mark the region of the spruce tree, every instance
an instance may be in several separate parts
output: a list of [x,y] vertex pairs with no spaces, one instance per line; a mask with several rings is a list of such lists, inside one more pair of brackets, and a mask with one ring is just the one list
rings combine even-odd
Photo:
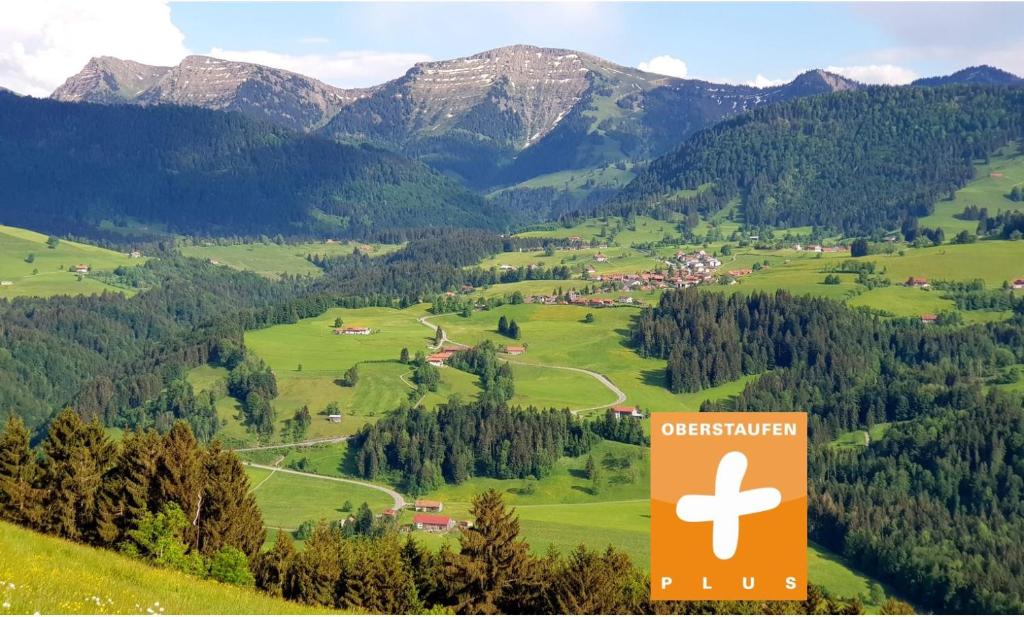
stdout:
[[519,522],[514,512],[506,507],[500,493],[493,488],[474,498],[471,513],[474,518],[473,527],[463,531],[460,552],[450,557],[444,568],[444,579],[448,589],[449,600],[457,613],[483,613],[516,612],[506,610],[515,594],[514,586],[520,581],[530,565],[529,546],[519,539]]
[[101,490],[97,520],[98,539],[102,545],[115,546],[125,539],[127,533],[143,515],[157,510],[154,494],[157,463],[162,447],[160,436],[154,431],[149,430],[141,432],[127,432],[121,442],[115,466]]
[[507,335],[508,333],[509,324],[507,318],[503,315],[498,319],[497,332],[503,335]]
[[272,549],[258,554],[254,559],[252,567],[255,583],[258,588],[278,597],[282,596],[287,573],[296,554],[294,543],[290,535],[283,530],[279,530]]
[[87,424],[72,409],[65,409],[53,421],[43,445],[42,486],[47,490],[43,503],[45,511],[40,526],[49,533],[79,541],[98,541],[97,519],[99,495],[115,462],[116,448],[97,421]]
[[191,547],[198,547],[201,506],[205,491],[206,471],[203,453],[187,424],[178,421],[163,438],[161,453],[157,463],[156,500],[161,508],[168,503],[176,503],[185,514],[189,524],[184,533],[186,544]]
[[219,442],[213,442],[206,456],[206,482],[202,501],[198,545],[200,551],[206,555],[213,555],[228,545],[240,550],[251,559],[257,554],[265,539],[265,534],[261,512],[250,489],[249,480],[241,463],[233,452],[222,449]]
[[43,492],[37,486],[40,471],[35,453],[31,449],[28,429],[19,416],[12,416],[8,421],[3,432],[0,436],[0,518],[25,526],[34,527],[38,525],[42,514],[42,502]]

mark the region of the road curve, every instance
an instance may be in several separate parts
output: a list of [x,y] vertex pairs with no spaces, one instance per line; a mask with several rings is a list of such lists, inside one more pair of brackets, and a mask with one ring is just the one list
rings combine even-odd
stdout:
[[393,499],[393,508],[398,511],[406,506],[406,502],[403,496],[396,491],[387,487],[362,481],[298,471],[286,468],[247,462],[242,463],[247,466],[279,473],[284,473],[313,478],[318,479],[362,486],[385,493]]
[[[605,376],[597,372],[582,368],[526,362],[506,359],[507,363],[520,365],[571,371],[588,375],[595,379],[609,390],[616,396],[616,400],[610,403],[591,407],[573,409],[569,410],[574,414],[580,412],[601,409],[623,403],[627,398],[626,394]],[[470,346],[449,339],[446,331],[442,330],[443,339],[440,347],[446,342],[459,347],[466,348]],[[434,316],[428,315],[417,319],[422,325],[436,330],[437,326],[429,322],[429,318]],[[435,315],[439,317],[444,315]]]

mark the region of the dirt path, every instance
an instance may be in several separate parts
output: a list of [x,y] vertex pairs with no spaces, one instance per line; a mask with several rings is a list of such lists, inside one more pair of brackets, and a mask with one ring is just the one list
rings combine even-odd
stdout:
[[290,474],[318,479],[343,483],[361,486],[382,492],[388,495],[393,501],[393,507],[396,511],[405,507],[406,501],[402,495],[390,488],[362,481],[310,473],[279,467],[245,462],[244,465],[259,469],[269,470],[273,472]]
[[[607,404],[570,410],[573,414],[581,412],[604,408],[620,404],[626,400],[626,394],[605,376],[597,372],[582,368],[526,362],[506,359],[506,363],[552,369],[571,371],[588,375],[599,382],[616,396],[615,400]],[[443,347],[446,342],[461,348],[470,348],[465,344],[448,339],[447,332],[442,329],[442,343],[435,347]],[[429,321],[432,316],[428,315],[417,319],[421,324],[436,331],[437,326]],[[440,317],[445,315],[436,315]]]
[[343,436],[339,437],[325,438],[290,443],[273,445],[257,446],[242,448],[235,448],[234,451],[239,452],[247,452],[269,450],[288,448],[293,448],[310,447],[324,444],[339,443],[347,440],[350,436]]

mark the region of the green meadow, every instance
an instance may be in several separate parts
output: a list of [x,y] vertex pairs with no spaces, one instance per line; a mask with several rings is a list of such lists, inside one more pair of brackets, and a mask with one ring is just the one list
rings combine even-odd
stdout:
[[[520,344],[527,346],[527,353],[512,359],[518,364],[532,364],[538,366],[583,368],[603,374],[627,395],[626,402],[651,411],[696,410],[706,398],[722,398],[738,393],[750,378],[741,379],[698,393],[674,395],[665,388],[664,360],[640,357],[629,345],[628,330],[639,309],[626,307],[595,310],[577,306],[522,304],[502,306],[489,311],[474,312],[470,317],[448,315],[430,318],[432,323],[442,326],[451,340],[472,345],[487,339],[500,343],[511,342],[495,332],[499,316],[515,319],[522,329]],[[575,379],[569,371],[559,371],[561,394],[571,400],[603,403],[592,395],[594,384],[600,385],[594,378]],[[516,380],[517,391],[527,392],[532,386],[529,380]],[[610,404],[616,396],[605,388],[604,404]],[[584,316],[592,311],[596,317],[594,323],[583,323]]]
[[109,551],[94,548],[26,530],[0,521],[0,603],[5,614],[194,614],[270,614],[323,613],[323,609],[280,600],[255,591],[196,578],[179,572],[151,567],[140,561]]
[[1004,148],[997,154],[991,157],[987,163],[976,164],[975,179],[956,192],[953,200],[941,200],[936,203],[932,214],[919,220],[922,227],[937,228],[942,227],[948,239],[963,229],[973,234],[977,228],[977,221],[962,220],[954,217],[972,204],[981,208],[988,208],[989,214],[993,215],[1000,211],[1024,211],[1024,203],[1011,201],[1007,196],[1013,187],[1024,183],[1024,158],[1019,144],[1013,144]]
[[[412,356],[419,350],[429,354],[433,333],[416,320],[426,313],[426,304],[403,310],[380,308],[352,309],[333,309],[318,317],[246,333],[246,346],[272,368],[277,379],[279,395],[272,403],[281,426],[301,405],[308,405],[314,415],[333,402],[341,406],[343,418],[341,423],[330,423],[322,416],[315,415],[309,434],[311,438],[350,434],[383,413],[397,408],[413,389],[410,367],[399,362],[400,349],[408,348]],[[432,406],[456,394],[472,398],[479,390],[475,376],[446,367],[441,369],[442,381],[437,392],[428,393],[422,400],[423,405]],[[341,318],[346,326],[363,326],[373,329],[372,335],[335,335],[332,328],[336,318]],[[342,386],[344,372],[356,365],[359,377],[356,387]]]
[[[305,521],[340,520],[355,512],[359,505],[365,502],[377,513],[393,505],[391,498],[385,493],[358,485],[298,475],[281,471],[247,467],[246,472],[267,527],[294,530]],[[342,508],[347,501],[352,505],[352,511],[346,511]]]
[[24,229],[0,225],[0,281],[11,283],[0,285],[0,298],[23,296],[84,295],[107,291],[134,292],[113,287],[87,275],[80,277],[74,271],[74,265],[83,264],[89,265],[92,271],[111,270],[119,266],[137,265],[145,259],[132,258],[125,254],[90,245],[64,240],[52,249],[47,246],[48,236]]
[[226,266],[240,270],[251,271],[270,278],[276,278],[283,274],[319,276],[322,271],[306,259],[308,255],[334,256],[351,254],[356,248],[369,255],[381,255],[398,248],[391,245],[379,245],[345,241],[328,241],[293,244],[260,243],[221,245],[216,244],[184,246],[180,248],[184,256],[216,261]]

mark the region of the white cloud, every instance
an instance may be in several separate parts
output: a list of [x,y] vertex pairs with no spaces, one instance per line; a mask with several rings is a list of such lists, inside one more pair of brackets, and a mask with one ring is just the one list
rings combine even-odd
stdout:
[[912,70],[892,64],[873,64],[871,65],[847,66],[828,66],[825,70],[863,83],[896,85],[907,84],[917,78],[917,74]]
[[184,34],[171,22],[169,6],[165,0],[107,0],[86,2],[71,0],[34,0],[30,2],[0,1],[0,84],[23,94],[46,96],[69,76],[79,71],[92,56],[106,55],[129,58],[145,63],[166,65],[178,63],[188,52],[184,44]]
[[652,58],[649,62],[642,62],[637,65],[640,70],[658,74],[681,78],[686,78],[688,71],[687,64],[682,60],[669,55],[663,55]]
[[746,85],[761,88],[777,86],[787,83],[790,80],[780,79],[772,79],[758,73],[754,79],[746,82]]
[[255,63],[291,71],[312,77],[336,86],[347,88],[376,85],[401,76],[415,63],[430,60],[430,56],[418,53],[395,53],[368,51],[343,51],[320,54],[288,54],[258,50],[239,51],[213,48],[208,55],[228,60]]

